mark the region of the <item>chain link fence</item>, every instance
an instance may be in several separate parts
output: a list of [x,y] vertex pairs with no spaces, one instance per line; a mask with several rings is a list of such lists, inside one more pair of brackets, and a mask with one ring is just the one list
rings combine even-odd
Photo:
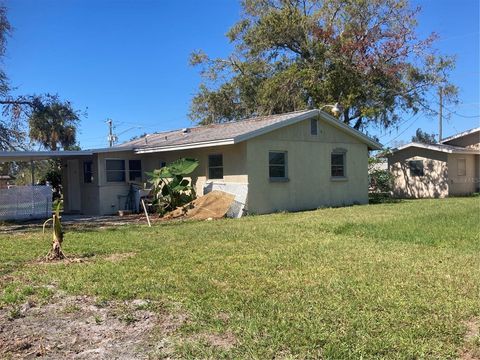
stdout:
[[0,189],[0,220],[21,220],[47,218],[51,216],[52,212],[52,190],[50,186],[16,186],[10,188]]

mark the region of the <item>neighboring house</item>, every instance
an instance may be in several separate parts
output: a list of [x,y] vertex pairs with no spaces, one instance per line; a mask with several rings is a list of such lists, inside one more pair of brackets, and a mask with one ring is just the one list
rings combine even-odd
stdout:
[[389,168],[394,177],[393,195],[399,197],[421,198],[425,197],[440,198],[448,196],[467,195],[479,191],[480,167],[480,127],[444,139],[438,144],[410,143],[393,150],[389,157]]
[[200,165],[191,177],[199,196],[216,187],[239,195],[247,212],[259,214],[285,210],[293,211],[368,202],[368,151],[382,148],[380,144],[320,110],[307,110],[285,114],[259,117],[246,120],[151,134],[112,148],[80,151],[46,152],[0,152],[0,161],[31,160],[46,158],[61,158],[63,166],[64,207],[66,211],[87,214],[112,214],[123,208],[131,183],[143,187],[148,181],[145,173],[183,157],[197,158]]

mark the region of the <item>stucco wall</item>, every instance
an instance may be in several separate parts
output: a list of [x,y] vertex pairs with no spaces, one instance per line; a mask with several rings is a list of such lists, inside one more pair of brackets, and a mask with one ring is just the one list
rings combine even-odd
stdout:
[[[249,178],[248,211],[256,214],[285,210],[292,211],[318,208],[324,206],[334,206],[368,202],[368,154],[367,145],[360,142],[355,138],[323,122],[319,122],[319,135],[310,135],[310,119],[300,123],[289,126],[247,141],[247,166]],[[287,151],[288,182],[272,182],[269,178],[269,151]],[[331,177],[330,157],[333,149],[346,149],[346,178],[341,181],[333,181]]]
[[[106,181],[106,177],[105,164],[107,159],[120,159],[124,160],[139,159],[142,161],[142,181],[138,184],[142,186],[149,181],[145,173],[159,168],[162,161],[169,163],[181,158],[186,157],[195,158],[199,160],[199,166],[190,178],[195,185],[197,194],[202,195],[205,183],[209,181],[218,182],[223,182],[248,183],[248,177],[246,174],[246,147],[244,143],[236,145],[204,148],[198,149],[142,154],[137,155],[132,152],[121,152],[98,154],[98,164],[99,194],[100,214],[111,214],[116,213],[119,209],[124,207],[125,197],[128,193],[129,189],[128,170],[128,161],[126,161],[126,181],[121,183],[112,183]],[[208,180],[208,154],[223,154],[224,179]]]
[[[408,148],[397,152],[389,157],[389,168],[394,178],[394,184],[393,193],[396,197],[419,198],[427,197],[438,198],[442,198],[449,195],[448,173],[448,155],[445,153],[418,148]],[[424,176],[411,176],[408,162],[412,160],[422,160],[424,163]]]
[[[478,175],[476,175],[476,165],[475,158],[476,156],[478,161],[478,155],[468,154],[448,154],[448,164],[449,186],[449,195],[453,196],[458,195],[465,195],[470,194],[476,191],[478,180]],[[463,176],[459,175],[458,170],[458,159],[465,159],[466,167],[466,174]]]

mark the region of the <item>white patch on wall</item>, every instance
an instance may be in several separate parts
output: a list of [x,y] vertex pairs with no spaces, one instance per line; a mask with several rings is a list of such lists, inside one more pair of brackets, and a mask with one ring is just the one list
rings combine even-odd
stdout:
[[203,193],[206,194],[212,191],[216,190],[231,194],[235,196],[235,199],[227,213],[227,217],[234,218],[240,218],[244,213],[246,205],[248,192],[248,184],[242,183],[227,183],[211,182],[207,182],[204,186]]

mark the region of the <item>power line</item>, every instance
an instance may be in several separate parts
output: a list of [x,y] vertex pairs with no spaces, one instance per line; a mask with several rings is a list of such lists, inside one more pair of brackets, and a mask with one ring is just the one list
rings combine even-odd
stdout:
[[[385,144],[385,145],[389,144],[398,138],[402,135],[414,124],[415,124],[415,122],[414,120],[411,124],[395,137],[393,138]],[[415,119],[415,117],[419,114],[414,114],[409,120]]]

